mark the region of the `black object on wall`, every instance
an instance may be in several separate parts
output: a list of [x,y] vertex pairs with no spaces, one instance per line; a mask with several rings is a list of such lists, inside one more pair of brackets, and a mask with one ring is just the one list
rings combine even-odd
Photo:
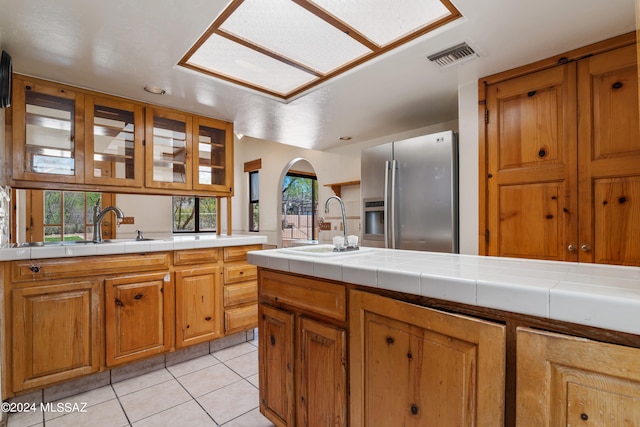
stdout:
[[0,62],[0,108],[5,108],[10,106],[11,102],[12,74],[12,58],[6,51],[2,51]]

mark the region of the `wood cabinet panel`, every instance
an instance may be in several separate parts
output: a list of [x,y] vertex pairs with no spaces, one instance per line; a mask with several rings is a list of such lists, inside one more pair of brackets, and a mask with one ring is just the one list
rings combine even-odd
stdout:
[[348,400],[347,391],[347,353],[346,330],[321,323],[305,317],[300,317],[297,323],[296,332],[298,337],[297,362],[297,393],[299,401],[296,413],[298,426],[348,426],[347,413]]
[[577,199],[574,195],[577,145],[575,96],[576,90],[575,63],[564,65],[491,85],[487,91],[487,107],[489,111],[489,122],[487,128],[488,184],[488,223],[491,234],[487,248],[490,255],[525,257],[559,260],[577,260],[577,253],[566,250],[566,242],[575,241],[577,234],[577,223],[573,222],[570,213],[577,213]]
[[277,426],[295,426],[294,371],[294,314],[271,307],[264,304],[259,304],[259,324],[258,328],[260,361],[259,366],[259,383],[260,409],[263,414]]
[[224,266],[224,280],[225,284],[235,283],[240,282],[257,279],[257,267],[253,265],[244,264],[246,265],[242,265]]
[[486,87],[487,122],[485,126],[486,146],[480,149],[486,153],[486,167],[481,166],[486,184],[486,194],[481,205],[481,219],[486,225],[484,246],[488,255],[631,265],[640,265],[640,241],[634,238],[640,231],[640,204],[636,203],[640,173],[640,140],[636,46],[628,37],[622,36],[613,43],[604,42],[591,48],[598,54],[584,55],[575,61],[540,70],[508,79],[494,82]]
[[260,245],[249,245],[241,246],[227,247],[223,248],[223,258],[224,262],[247,261],[247,252],[255,250],[261,250],[263,245],[259,244]]
[[258,298],[258,288],[257,281],[252,281],[235,284],[227,285],[224,286],[224,306],[226,307],[243,304],[257,302]]
[[11,265],[12,282],[38,282],[44,279],[68,278],[127,272],[134,272],[163,269],[169,269],[169,252],[150,252],[148,253],[105,256],[76,257],[13,261]]
[[225,308],[224,316],[225,318],[225,333],[229,334],[253,328],[258,326],[258,308],[257,304],[249,304],[251,305],[229,308]]
[[214,264],[218,262],[219,256],[219,248],[203,248],[201,249],[178,250],[173,252],[173,264],[176,265],[203,264]]
[[176,271],[176,347],[183,347],[221,337],[223,333],[223,316],[222,297],[219,267],[209,267],[190,270]]
[[105,279],[106,345],[106,366],[111,366],[168,351],[172,343],[171,337],[173,330],[172,317],[174,313],[172,309],[173,297],[171,275],[167,273],[154,273],[150,274]]
[[12,369],[13,391],[19,391],[37,387],[99,371],[100,364],[102,311],[100,301],[102,289],[101,283],[97,281],[79,281],[66,284],[60,284],[26,288],[13,290],[12,303]]
[[578,120],[580,142],[579,161],[579,199],[580,203],[579,258],[580,262],[589,262],[634,265],[640,266],[640,242],[636,237],[640,231],[640,204],[637,199],[640,188],[640,129],[638,125],[638,90],[636,48],[632,45],[583,59],[578,64],[578,92],[582,113]]
[[346,289],[343,285],[301,277],[261,270],[260,275],[260,302],[267,301],[271,304],[277,306],[281,305],[295,308],[308,313],[320,315],[340,321],[346,321]]
[[385,426],[389,425],[426,426],[458,425],[463,426],[495,426],[504,424],[504,397],[506,336],[504,326],[467,317],[438,311],[363,292],[351,290],[349,294],[350,306],[350,425]]
[[640,350],[563,335],[523,328],[519,328],[517,334],[517,391],[516,426],[550,426],[586,425],[609,426],[636,425],[640,417]]

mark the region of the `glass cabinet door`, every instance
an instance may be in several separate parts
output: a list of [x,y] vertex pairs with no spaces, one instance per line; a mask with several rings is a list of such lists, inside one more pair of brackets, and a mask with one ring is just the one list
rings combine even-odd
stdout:
[[13,152],[13,178],[17,180],[33,180],[72,183],[82,183],[84,166],[78,158],[83,149],[83,94],[60,88],[53,85],[49,86],[15,78],[12,126]]
[[196,141],[194,141],[194,189],[231,193],[232,189],[230,185],[233,175],[233,132],[231,123],[197,116],[194,124]]
[[141,187],[143,183],[143,149],[142,145],[144,130],[144,118],[142,105],[106,98],[98,98],[87,95],[85,113],[86,128],[85,133],[85,166],[87,183],[111,185],[121,185]]
[[148,108],[146,115],[146,176],[145,180],[148,187],[175,189],[191,189],[192,181],[191,140],[192,136],[192,123],[191,116],[157,108]]

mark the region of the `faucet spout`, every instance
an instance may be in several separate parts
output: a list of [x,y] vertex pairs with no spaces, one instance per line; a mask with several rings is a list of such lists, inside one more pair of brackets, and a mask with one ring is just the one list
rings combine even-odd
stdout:
[[341,212],[343,225],[344,239],[344,243],[345,247],[348,245],[347,228],[345,211],[345,207],[343,202],[341,198],[336,196],[331,196],[326,200],[325,205],[325,214],[329,213],[329,202],[333,199],[337,200],[339,203],[341,208]]
[[102,236],[102,222],[105,216],[109,212],[113,212],[116,216],[117,219],[123,219],[125,216],[124,212],[119,208],[115,206],[111,206],[105,207],[102,211],[98,203],[93,209],[93,237],[92,242],[99,243],[103,241]]

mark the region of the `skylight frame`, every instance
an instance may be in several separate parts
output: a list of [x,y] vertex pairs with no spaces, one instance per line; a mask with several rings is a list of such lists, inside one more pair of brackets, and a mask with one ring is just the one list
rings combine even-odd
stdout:
[[[285,102],[289,101],[319,85],[343,73],[445,25],[463,16],[449,0],[438,0],[450,14],[433,21],[425,20],[425,26],[419,28],[384,45],[379,45],[353,27],[322,8],[311,0],[290,0],[300,6],[308,12],[325,21],[339,31],[351,37],[370,51],[328,72],[323,73],[314,68],[296,61],[236,35],[226,31],[222,28],[226,20],[243,4],[245,0],[232,0],[229,4],[178,63],[179,66],[242,86]],[[315,78],[285,93],[226,74],[205,65],[190,61],[212,36],[220,36],[240,45],[254,50],[258,53],[277,60],[287,65],[310,74]]]

